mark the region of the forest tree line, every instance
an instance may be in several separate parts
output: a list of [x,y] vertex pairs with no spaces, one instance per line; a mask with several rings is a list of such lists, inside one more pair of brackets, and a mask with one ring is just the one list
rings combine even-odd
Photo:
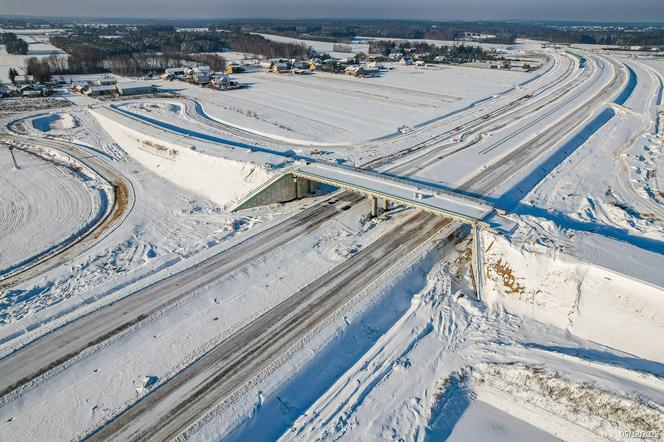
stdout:
[[305,45],[274,42],[257,35],[216,31],[196,32],[178,32],[175,28],[162,26],[148,26],[129,29],[121,27],[99,30],[80,29],[66,35],[51,36],[50,42],[67,53],[66,68],[52,73],[84,74],[109,71],[121,75],[141,75],[160,72],[166,68],[180,66],[185,62],[205,63],[215,70],[222,70],[225,66],[225,59],[219,53],[229,50],[254,54],[270,58],[296,58],[309,54],[309,50]]
[[341,43],[348,43],[358,36],[393,39],[430,39],[451,41],[465,39],[465,33],[479,33],[495,36],[485,41],[492,43],[513,44],[519,38],[547,41],[555,43],[587,43],[624,46],[664,47],[664,26],[660,25],[610,24],[606,25],[556,22],[481,22],[442,22],[407,20],[342,20],[326,19],[301,21],[289,20],[253,20],[247,19],[221,22],[214,25],[235,31],[267,33],[296,38]]
[[4,44],[6,49],[7,53],[12,54],[19,55],[23,55],[27,54],[29,49],[27,42],[17,37],[16,33],[6,32],[0,32],[0,44]]

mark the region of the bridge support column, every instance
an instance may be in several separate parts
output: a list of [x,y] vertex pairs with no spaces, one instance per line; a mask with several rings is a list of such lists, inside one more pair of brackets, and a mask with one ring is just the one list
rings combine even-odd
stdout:
[[476,289],[476,293],[478,300],[482,300],[483,275],[482,272],[482,251],[480,235],[480,225],[476,222],[472,224],[471,258],[471,268]]
[[299,182],[297,177],[294,177],[293,179],[295,187],[296,195],[297,200],[302,199],[303,195],[302,194],[301,184],[304,184],[300,182]]
[[316,183],[313,181],[312,180],[308,180],[308,193],[313,195],[315,193],[316,189]]
[[383,199],[383,204],[382,208],[383,212],[385,212],[389,210],[389,200],[387,199]]
[[378,202],[376,197],[374,196],[370,196],[371,206],[371,217],[373,218],[377,216],[378,214]]

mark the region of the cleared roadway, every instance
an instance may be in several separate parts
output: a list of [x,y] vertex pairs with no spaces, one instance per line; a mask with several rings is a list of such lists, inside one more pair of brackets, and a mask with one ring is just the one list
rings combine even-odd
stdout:
[[341,200],[336,204],[317,205],[265,231],[253,236],[231,248],[173,276],[141,289],[129,296],[101,308],[45,335],[0,360],[0,397],[4,395],[109,338],[140,322],[197,290],[284,244],[297,239],[316,228],[339,213],[345,204],[358,201],[361,197],[347,193],[333,198]]
[[301,339],[311,330],[335,312],[378,278],[405,255],[430,239],[446,227],[444,235],[449,235],[462,224],[435,215],[419,212],[379,238],[366,248],[252,322],[218,345],[199,359],[88,438],[95,441],[118,440],[164,441],[173,438],[230,395]]

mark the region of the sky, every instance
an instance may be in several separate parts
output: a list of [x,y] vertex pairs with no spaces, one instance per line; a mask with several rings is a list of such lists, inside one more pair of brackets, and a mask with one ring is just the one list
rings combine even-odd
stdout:
[[537,20],[628,21],[664,22],[664,0],[56,0],[0,0],[0,15],[118,17],[189,18],[371,18],[451,20],[495,20],[504,19]]

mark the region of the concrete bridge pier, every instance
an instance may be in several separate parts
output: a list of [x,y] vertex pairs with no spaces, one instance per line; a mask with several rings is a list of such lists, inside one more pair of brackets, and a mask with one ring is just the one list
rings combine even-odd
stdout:
[[482,252],[480,228],[481,227],[478,222],[473,222],[471,227],[472,231],[471,252],[471,268],[475,285],[477,298],[481,301],[483,297],[482,291],[483,287],[483,279],[482,258],[481,254]]
[[384,200],[383,198],[383,205],[382,209],[384,213],[385,212],[389,210],[389,200],[385,198]]
[[371,196],[369,197],[371,204],[371,217],[374,218],[378,215],[378,200],[375,196]]
[[314,181],[304,178],[299,178],[294,175],[293,179],[296,195],[296,199],[301,199],[307,194],[311,195],[315,193],[316,188],[316,184]]

